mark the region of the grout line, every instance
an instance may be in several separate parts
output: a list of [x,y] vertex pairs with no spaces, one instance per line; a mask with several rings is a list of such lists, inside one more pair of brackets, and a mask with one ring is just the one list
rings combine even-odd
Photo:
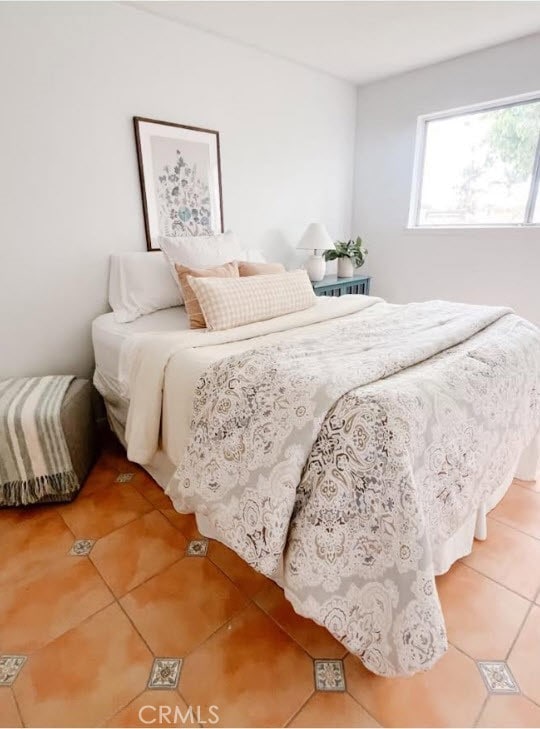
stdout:
[[[85,622],[112,605],[116,601],[116,597],[94,563],[89,560],[89,555],[85,555],[80,557],[69,557],[69,555],[64,555],[59,559],[66,560],[66,565],[69,558],[76,564],[83,560],[89,561],[95,571],[97,576],[109,594],[111,599],[107,604],[97,609],[93,612],[87,615],[74,625],[66,629],[62,632],[52,638],[42,645],[29,651],[16,650],[15,653],[25,656],[29,659],[34,655],[38,653],[52,643],[71,631],[83,625]],[[42,576],[55,568],[54,562],[59,560],[51,560],[51,567],[38,574],[36,571],[35,577]],[[23,578],[17,582],[21,582],[25,579]],[[28,580],[33,579],[32,575]],[[20,670],[24,670],[24,665]]]
[[[114,595],[114,601],[118,606],[127,619],[150,653],[153,660],[158,657],[152,649],[130,616],[126,611],[120,601],[122,598],[127,596],[131,590],[120,598]],[[137,698],[143,694],[147,689],[146,683],[141,692],[131,699],[125,704],[118,708],[110,715],[105,720],[105,722],[124,709],[132,703]],[[151,579],[167,569],[173,565],[169,565],[160,572],[144,581],[147,582]],[[175,656],[175,658],[184,658],[184,656]],[[133,590],[137,589],[141,585],[137,585]],[[183,557],[176,561],[181,562]],[[150,666],[149,671],[151,670],[152,666]],[[175,691],[178,689],[173,689],[171,690]]]
[[[119,602],[128,596],[132,592],[136,590],[160,575],[164,572],[180,562],[185,558],[185,554],[184,554],[169,564],[165,565],[161,570],[151,575],[136,585],[132,587],[126,592],[118,596],[113,592],[115,600]],[[99,568],[94,563],[94,565],[99,572]],[[105,580],[105,578],[99,573],[101,577]]]
[[[462,648],[456,644],[448,640],[448,646],[451,646],[456,650],[474,662],[476,666],[478,660],[489,660],[489,658],[476,659],[468,653]],[[496,658],[491,659],[494,660],[501,660],[500,658],[496,659]],[[487,692],[487,687],[486,690]]]
[[488,693],[483,702],[473,724],[473,727],[477,727],[480,720],[488,702],[490,697],[490,696],[494,695],[488,691]]
[[[336,658],[320,657],[313,657],[309,652],[284,626],[279,623],[280,622],[264,608],[252,600],[253,604],[275,623],[279,629],[285,633],[297,646],[299,646],[312,662],[316,660],[338,660],[344,662],[348,652],[347,648],[341,644],[345,652],[342,657]],[[312,620],[313,623],[319,627],[324,628],[324,627]],[[284,598],[291,607],[293,606],[284,595]],[[336,640],[330,633],[328,634],[335,640]],[[311,620],[302,616],[298,616],[306,619]],[[255,594],[258,594],[264,590],[262,590]],[[295,615],[300,615],[296,612],[295,610]]]
[[517,532],[525,535],[536,540],[536,541],[540,541],[540,536],[536,536],[525,531],[517,527],[513,524],[510,524],[494,516],[489,516],[488,518],[496,522],[505,526],[513,529]]
[[140,693],[135,696],[126,704],[114,710],[112,714],[106,716],[100,725],[100,727],[104,727],[106,723],[110,721],[116,714],[122,711],[126,708],[137,699],[146,691],[146,686]]
[[[258,594],[261,590],[257,591],[253,597],[249,595],[240,588],[225,571],[221,566],[214,562],[209,554],[207,553],[204,558],[209,559],[213,566],[226,577],[229,582],[234,586],[247,601],[256,604],[253,599],[254,596]],[[215,541],[209,538],[202,537],[209,540],[208,551],[210,550],[210,542]]]
[[[115,596],[115,602],[118,606],[142,641],[148,649],[152,657],[152,665],[149,666],[149,674],[152,669],[153,661],[156,657],[155,653],[152,650],[145,639],[140,632],[117,598]],[[118,708],[110,715],[106,717],[105,722],[124,709],[147,690],[147,685],[146,683],[141,692],[131,699],[125,704]]]
[[527,700],[537,707],[540,708],[540,701],[538,701],[532,698],[528,695],[524,693],[520,689],[520,694]]
[[300,713],[305,707],[311,699],[316,692],[314,688],[311,693],[305,701],[301,705],[290,717],[283,726],[288,728],[292,722]]
[[11,687],[9,687],[15,704],[18,715],[22,726],[25,727],[27,726],[23,719],[22,713],[14,690],[12,685]]
[[[486,694],[475,720],[472,726],[477,727],[479,721],[490,697],[490,696],[494,695],[488,689],[484,681],[480,675],[480,679],[485,690]],[[478,660],[490,660],[486,658],[482,659],[477,659],[467,653],[466,651],[455,644],[448,641],[448,645],[453,647],[456,650],[474,662],[477,671],[480,673],[480,669],[478,667]],[[502,660],[500,659],[492,659],[495,660]]]
[[[509,648],[504,657],[493,657],[485,656],[481,658],[476,658],[467,652],[466,650],[455,643],[448,640],[448,645],[452,647],[470,659],[476,664],[480,661],[486,660],[501,661],[507,662],[511,652],[534,605],[535,604],[529,601],[529,606],[524,617],[519,626]],[[444,618],[444,611],[443,616]]]
[[139,514],[125,523],[115,528],[109,532],[100,536],[96,538],[86,536],[80,537],[74,536],[75,540],[89,539],[95,542],[88,556],[90,556],[94,548],[98,543],[100,541],[107,538],[111,535],[127,526],[132,524],[139,519],[152,513],[152,510]]
[[[90,558],[90,553],[81,558],[88,561],[104,586],[110,594],[111,600],[106,607],[116,601],[116,597],[112,590],[99,570],[97,566]],[[94,615],[100,610],[98,610],[91,614]],[[75,560],[78,558],[74,558],[74,562]],[[92,617],[91,615],[87,617]]]
[[[93,539],[97,545],[98,541],[132,523],[143,516],[152,513],[152,511],[160,511],[153,504],[135,489],[135,490],[152,508],[148,511],[142,512],[126,522],[99,537],[95,538],[87,536],[76,536],[73,530],[65,520],[61,511],[56,511],[62,519],[64,523],[73,536],[74,540],[87,539]],[[132,484],[130,484],[119,484],[117,485],[125,487]],[[91,494],[85,498],[92,498]],[[108,486],[112,486],[115,482],[114,481]]]
[[[182,534],[188,542],[193,540],[200,539],[208,539],[205,537],[197,531],[197,536],[188,536],[168,515],[164,513],[164,509],[171,507],[167,507],[159,506],[161,507],[156,507],[160,512],[174,528]],[[183,515],[182,513],[175,510],[175,514]],[[171,506],[174,510],[174,507],[171,500]]]
[[[164,568],[159,572],[145,580],[120,597],[115,596],[115,600],[119,605],[130,621],[133,625],[137,633],[138,633],[154,656],[156,656],[123,607],[120,601],[126,597],[132,592],[173,566],[187,558],[184,554],[179,559]],[[250,598],[243,593],[241,593],[246,599],[246,603],[240,607],[226,620],[221,624],[200,643],[195,646],[189,651],[182,656],[175,656],[184,659],[198,649],[214,636],[221,629],[228,624],[240,613],[249,607]],[[224,573],[223,573],[229,582],[236,587],[230,578]],[[201,558],[197,557],[193,559],[206,559],[206,557]],[[220,572],[218,565],[214,565]]]
[[[45,649],[53,643],[69,633],[79,628],[96,616],[113,605],[115,600],[113,595],[113,600],[106,605],[103,606],[91,614],[86,616],[76,624],[66,630],[53,638],[46,643],[40,646],[40,647],[28,652],[19,652],[20,654],[26,656],[29,661],[32,657]],[[21,675],[24,670],[26,665],[21,668]],[[14,686],[16,681],[18,679],[15,679]],[[107,585],[105,586],[109,589]]]
[[535,597],[531,598],[524,595],[509,587],[503,583],[488,575],[477,568],[459,559],[460,566],[470,569],[476,573],[492,582],[498,586],[528,602],[534,601]]
[[530,492],[535,494],[539,494],[540,492],[530,486],[524,484],[537,484],[540,478],[540,474],[537,479],[529,481],[522,480],[520,479],[514,478],[512,484],[524,489]]
[[[356,697],[352,695],[347,688],[346,692],[358,705],[373,721],[373,727],[378,726],[383,726],[373,715],[370,711],[368,711],[366,707],[362,705],[360,701]],[[361,660],[359,658],[355,657],[357,660]]]
[[[488,513],[486,518],[491,519],[496,522],[505,526],[511,528],[520,533],[540,541],[540,536],[536,536],[527,532],[511,523],[504,521],[504,516],[502,519],[496,515],[495,516],[496,507]],[[530,491],[529,489],[523,489],[527,492],[533,495],[533,497],[538,498],[540,504],[540,493]],[[502,503],[502,499],[500,503],[498,504]]]
[[248,602],[240,608],[223,623],[220,625],[200,643],[192,648],[192,649],[185,654],[184,658],[187,658],[213,638],[219,631],[223,629],[228,625],[242,613],[251,607],[248,600]]
[[[176,689],[174,689],[175,692],[184,703],[187,707],[189,707],[194,706],[188,702],[184,696],[180,691],[179,686],[181,680],[182,674],[181,672],[179,679],[178,685],[177,685]],[[196,724],[196,726],[201,726],[201,724]],[[182,669],[183,671],[183,667],[182,665]]]
[[[153,659],[157,657],[144,637],[141,633],[137,626],[126,611],[120,601],[122,599],[128,595],[131,591],[136,589],[150,580],[163,572],[169,568],[174,564],[178,563],[185,558],[185,554],[181,557],[170,565],[168,565],[159,572],[151,576],[133,588],[122,596],[118,597],[114,594],[96,565],[93,561],[92,564],[103,581],[105,585],[111,594],[113,599],[110,603],[86,618],[71,629],[77,628],[89,619],[108,607],[113,604],[116,603],[131,625],[137,634],[141,639],[149,651]],[[112,714],[107,716],[104,720],[104,724],[106,722],[119,712],[121,711],[131,704],[134,700],[140,696],[147,690],[147,686],[145,685],[141,692],[135,696],[131,698],[128,702],[120,707],[116,707],[116,708]],[[174,690],[179,694],[182,699],[187,705],[187,703],[183,697],[177,689]],[[135,518],[141,518],[144,514],[143,514]],[[63,635],[70,631],[66,631],[61,635]],[[85,558],[89,559],[90,555]],[[184,659],[184,656],[180,657]],[[153,509],[157,511],[157,509]],[[100,540],[96,540],[96,542]],[[58,638],[61,636],[57,636]],[[200,646],[196,646],[197,648]]]
[[[137,492],[140,495],[150,504],[151,504],[154,509],[159,510],[166,507],[156,505],[152,502],[150,498],[137,488],[134,482],[133,481],[127,482],[123,484],[119,483],[116,485],[122,486],[126,486],[131,485]],[[163,494],[166,492],[157,485],[160,489]],[[169,500],[171,505],[173,501]],[[147,474],[150,478],[149,474]]]
[[528,609],[522,621],[506,655],[504,660],[507,662],[514,647],[532,610],[534,603],[530,601]]
[[56,508],[56,512],[60,517],[68,530],[72,535],[74,540],[76,540],[79,538],[74,534],[73,530],[65,520],[61,511],[57,509]]

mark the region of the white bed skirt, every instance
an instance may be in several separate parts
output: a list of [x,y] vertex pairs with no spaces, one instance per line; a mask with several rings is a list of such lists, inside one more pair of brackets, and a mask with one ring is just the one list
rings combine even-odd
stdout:
[[[540,456],[540,433],[524,452],[516,465],[497,489],[486,502],[482,502],[478,508],[452,537],[434,548],[433,558],[435,575],[441,575],[447,572],[456,561],[466,556],[472,552],[474,540],[486,540],[488,532],[487,514],[501,501],[509,488],[514,477],[527,481],[535,480]],[[196,515],[197,526],[201,534],[209,538],[219,540],[209,520],[202,515]],[[278,572],[271,576],[279,585],[283,586],[283,573],[281,568]]]
[[[472,553],[474,539],[485,540],[488,535],[487,515],[503,498],[510,486],[514,477],[527,481],[535,480],[537,465],[540,459],[540,437],[537,437],[523,453],[519,461],[498,488],[487,501],[481,503],[478,508],[452,537],[436,547],[433,553],[434,571],[436,575],[441,575],[447,572],[456,561]],[[145,467],[152,477],[165,489],[175,469],[174,466],[163,451],[158,451],[152,463]],[[201,534],[208,538],[219,540],[210,522],[205,516],[196,514],[197,527]],[[271,576],[276,583],[283,587],[283,573],[281,568]]]
[[[479,504],[478,508],[451,538],[433,548],[434,574],[441,575],[448,571],[454,563],[472,552],[474,539],[485,540],[488,534],[487,514],[502,500],[514,478],[526,481],[535,481],[540,457],[540,432],[522,454],[518,461],[496,491],[492,493],[489,499]],[[164,451],[158,450],[151,462],[143,467],[164,490],[172,477],[175,467]],[[116,401],[111,402],[105,401],[109,424],[125,448],[124,414],[128,412],[123,403]],[[220,541],[208,519],[196,513],[197,528],[206,537]],[[282,587],[282,568],[270,577]]]

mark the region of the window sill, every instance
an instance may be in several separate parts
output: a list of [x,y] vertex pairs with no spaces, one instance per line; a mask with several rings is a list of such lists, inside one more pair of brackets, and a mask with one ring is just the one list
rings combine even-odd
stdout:
[[453,235],[459,232],[471,233],[484,232],[492,233],[496,231],[506,232],[511,231],[528,231],[533,232],[538,235],[540,228],[540,224],[518,225],[488,225],[466,226],[406,226],[403,231],[408,234]]

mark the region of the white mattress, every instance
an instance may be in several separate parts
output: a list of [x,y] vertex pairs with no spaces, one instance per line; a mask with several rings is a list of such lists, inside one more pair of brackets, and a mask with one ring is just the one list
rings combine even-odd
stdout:
[[189,328],[189,322],[184,306],[180,306],[161,310],[141,317],[133,322],[120,324],[115,321],[113,313],[104,314],[96,318],[92,324],[92,336],[96,368],[101,375],[118,386],[118,391],[122,390],[121,386],[119,366],[120,362],[120,354],[123,344],[132,334],[159,331],[173,331]]

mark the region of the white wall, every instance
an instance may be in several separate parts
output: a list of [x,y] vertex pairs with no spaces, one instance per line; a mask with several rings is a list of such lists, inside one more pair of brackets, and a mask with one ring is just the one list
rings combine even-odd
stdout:
[[90,320],[107,309],[106,297],[109,253],[127,250],[146,250],[132,122],[135,115],[218,129],[221,136],[225,226],[235,230],[247,247],[262,247],[271,257],[292,262],[294,245],[309,221],[324,220],[334,238],[350,234],[356,92],[352,85],[118,3],[39,3],[0,3],[0,83],[2,103],[0,118],[0,377],[66,372],[89,376],[93,361],[90,338]]
[[409,206],[417,117],[424,114],[532,91],[540,90],[540,34],[360,88],[358,92],[358,111],[353,231],[362,235],[370,252],[366,269],[374,275],[373,292],[397,303],[439,298],[477,303],[508,305],[540,326],[540,229],[468,230],[439,232],[406,230]]

